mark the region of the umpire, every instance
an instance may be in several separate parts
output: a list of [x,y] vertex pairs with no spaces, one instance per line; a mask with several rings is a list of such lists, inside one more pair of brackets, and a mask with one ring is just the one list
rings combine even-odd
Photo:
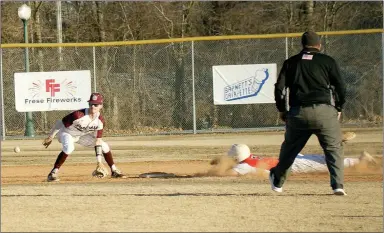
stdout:
[[[272,190],[278,192],[283,192],[282,187],[286,179],[292,165],[297,155],[304,147],[312,134],[316,135],[324,152],[327,165],[330,175],[330,184],[335,195],[346,195],[343,188],[344,176],[342,136],[339,121],[345,100],[345,84],[342,78],[337,64],[333,58],[327,55],[320,53],[321,44],[319,35],[314,32],[309,31],[304,33],[301,38],[303,49],[300,53],[287,59],[284,63],[275,86],[275,99],[277,108],[280,113],[280,117],[286,124],[285,141],[282,143],[279,158],[279,162],[270,172],[270,179]],[[289,98],[289,111],[286,105],[286,98]]]

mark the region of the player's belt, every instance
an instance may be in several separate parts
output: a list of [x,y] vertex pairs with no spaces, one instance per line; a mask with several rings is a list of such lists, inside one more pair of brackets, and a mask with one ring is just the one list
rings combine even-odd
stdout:
[[313,107],[326,106],[331,106],[328,104],[319,103],[315,104],[304,104],[299,106],[303,108],[309,107]]

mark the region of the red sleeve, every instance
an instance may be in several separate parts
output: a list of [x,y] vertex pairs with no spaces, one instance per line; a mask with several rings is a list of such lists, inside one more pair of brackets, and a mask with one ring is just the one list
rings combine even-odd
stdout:
[[99,119],[103,125],[103,129],[97,131],[96,139],[97,138],[102,138],[103,130],[105,127],[105,122],[103,117],[100,113],[99,118]]
[[78,110],[80,111],[75,111],[69,114],[62,119],[62,121],[63,123],[66,128],[70,127],[73,123],[74,121],[84,116],[85,114],[85,110]]

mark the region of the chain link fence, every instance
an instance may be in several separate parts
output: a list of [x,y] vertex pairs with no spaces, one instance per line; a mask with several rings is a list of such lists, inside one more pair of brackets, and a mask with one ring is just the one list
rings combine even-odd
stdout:
[[[283,128],[283,124],[278,119],[278,114],[274,104],[224,105],[213,105],[213,94],[212,66],[217,65],[257,64],[276,63],[279,71],[285,59],[301,51],[300,36],[292,37],[193,41],[94,47],[40,47],[29,48],[30,72],[70,70],[90,70],[92,75],[92,90],[100,92],[106,97],[103,112],[106,119],[106,136],[117,136],[141,134],[187,133],[253,130],[267,130],[273,128]],[[322,35],[323,52],[335,58],[347,83],[347,100],[342,120],[344,126],[368,127],[382,125],[383,81],[382,33],[373,33],[334,35]],[[2,50],[1,70],[2,108],[2,119],[1,130],[3,138],[12,137],[23,137],[25,129],[25,114],[15,110],[14,72],[24,72],[24,48],[4,48]],[[53,111],[49,112],[32,112],[36,137],[46,135],[56,120],[69,113],[68,111]]]

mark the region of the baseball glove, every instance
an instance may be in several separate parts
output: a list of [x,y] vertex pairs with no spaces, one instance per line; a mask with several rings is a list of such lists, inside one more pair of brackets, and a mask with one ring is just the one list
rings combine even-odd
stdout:
[[48,137],[44,139],[42,144],[46,147],[44,148],[48,148],[49,146],[52,142],[52,138],[50,137]]
[[345,132],[344,134],[343,132],[342,142],[344,142],[344,143],[353,139],[356,137],[356,133],[352,132]]
[[109,175],[107,168],[102,164],[104,163],[98,163],[96,169],[93,171],[92,176],[95,177],[99,178],[103,178]]

